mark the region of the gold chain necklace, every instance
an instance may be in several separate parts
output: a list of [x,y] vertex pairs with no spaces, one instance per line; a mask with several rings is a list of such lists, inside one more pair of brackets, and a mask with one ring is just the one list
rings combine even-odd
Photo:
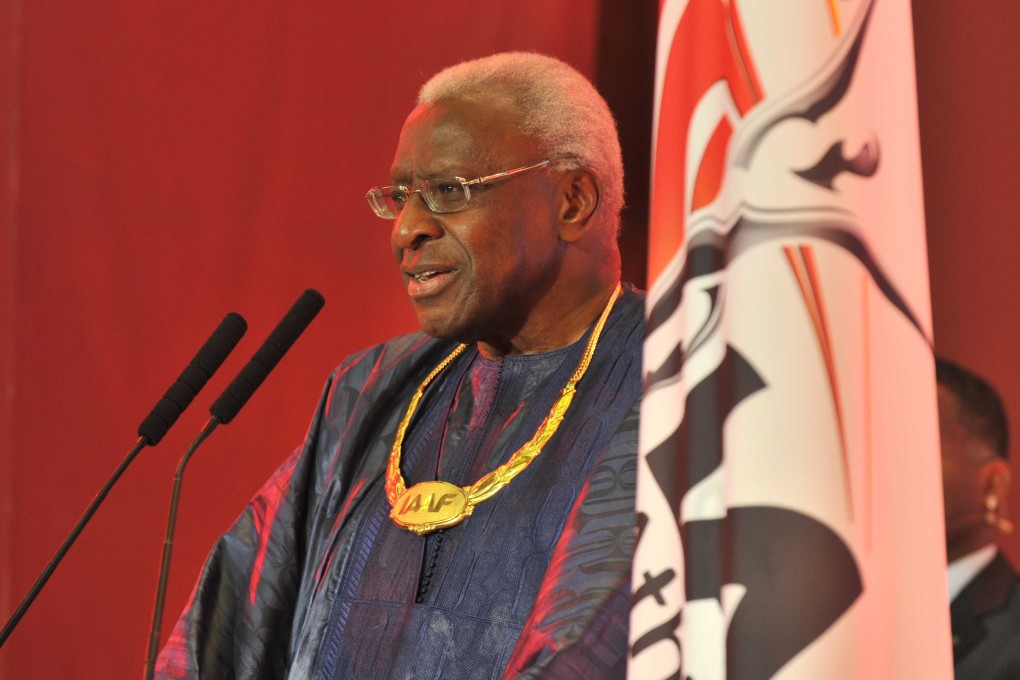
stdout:
[[506,486],[534,460],[559,427],[576,391],[575,387],[587,370],[606,321],[621,291],[619,282],[595,325],[578,366],[532,438],[514,453],[508,461],[482,477],[472,485],[461,487],[442,481],[425,481],[408,488],[400,470],[403,441],[408,427],[426,388],[442,370],[467,348],[467,344],[460,344],[426,377],[413,396],[406,412],[398,427],[388,462],[385,488],[391,508],[390,517],[399,526],[420,535],[458,524],[472,514],[475,505],[489,498]]

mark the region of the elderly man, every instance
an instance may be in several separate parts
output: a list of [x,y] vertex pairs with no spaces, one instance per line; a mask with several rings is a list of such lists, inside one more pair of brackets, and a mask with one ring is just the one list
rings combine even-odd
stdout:
[[347,358],[330,379],[304,445],[278,470],[212,551],[198,584],[158,663],[160,677],[326,678],[621,678],[626,658],[630,560],[634,535],[633,496],[643,320],[643,297],[621,279],[617,237],[623,174],[615,123],[605,102],[585,78],[556,59],[513,52],[465,63],[440,72],[423,87],[399,137],[389,185],[372,188],[366,197],[377,216],[393,221],[391,244],[423,332],[400,337]]
[[1006,457],[1008,450],[1008,433],[1006,417],[1000,398],[991,386],[979,377],[957,365],[941,359],[937,361],[938,405],[940,423],[951,616],[955,673],[958,680],[1005,680],[1020,677],[1020,579],[994,545],[997,535],[1013,530],[1005,506],[1010,484],[1010,470]]

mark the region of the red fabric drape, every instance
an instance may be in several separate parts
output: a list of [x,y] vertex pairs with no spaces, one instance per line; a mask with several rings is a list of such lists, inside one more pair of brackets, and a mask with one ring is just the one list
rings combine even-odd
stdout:
[[[297,296],[308,285],[323,290],[328,306],[234,423],[218,431],[199,453],[186,478],[164,632],[182,604],[208,547],[273,467],[299,441],[325,375],[348,352],[414,325],[388,253],[387,225],[370,214],[361,197],[367,187],[384,179],[400,125],[422,80],[445,64],[504,49],[535,49],[558,55],[593,75],[598,1],[496,0],[473,6],[388,0],[374,3],[324,2],[164,3],[1,0],[0,5],[0,618],[6,619],[96,491],[133,443],[136,426],[226,311],[236,309],[250,321],[249,335],[159,448],[146,450],[115,489],[0,655],[0,678],[137,677],[141,674],[171,480],[179,456],[204,421],[207,407]],[[1020,65],[1015,33],[1020,11],[1012,0],[991,0],[976,12],[966,3],[932,0],[913,4],[920,122],[936,349],[986,374],[1002,389],[1014,428],[1020,432],[1020,361],[1015,294],[1020,288],[1015,212],[1020,138],[1009,117],[1020,105],[1020,89],[1009,86]],[[625,72],[621,58],[599,63],[600,86],[619,114],[634,97],[631,85],[649,74]],[[603,51],[643,50],[615,19],[601,33]],[[640,12],[629,3],[607,3],[601,11]],[[638,209],[647,198],[633,189],[627,200]],[[1020,557],[1020,536],[1013,534],[1009,554]],[[625,124],[622,137],[647,141]],[[1014,484],[1013,509],[1020,509],[1020,484]],[[632,161],[629,174],[646,172]]]
[[3,74],[4,153],[3,308],[0,341],[4,395],[0,491],[5,515],[0,550],[5,620],[91,498],[134,442],[137,425],[227,311],[239,311],[251,326],[238,350],[157,449],[146,449],[120,482],[2,651],[0,670],[12,678],[132,678],[142,670],[172,476],[180,455],[205,421],[208,406],[305,287],[317,287],[327,298],[327,307],[241,414],[204,444],[186,474],[163,631],[165,639],[207,551],[261,482],[300,441],[327,373],[349,352],[415,326],[388,246],[389,224],[373,216],[362,198],[368,186],[384,182],[401,124],[423,80],[446,64],[511,48],[549,52],[594,75],[598,3],[538,0],[490,1],[482,8],[431,3],[279,2],[74,3],[61,0],[4,3],[4,53],[14,58]]
[[[1020,70],[1019,5],[1011,0],[992,0],[977,11],[948,0],[913,3],[919,113],[932,302],[936,351],[986,377],[1000,392],[1010,419],[1013,484],[1008,510],[1020,521],[1020,336],[1020,318],[1016,301],[1020,294],[1020,241],[1017,237],[1017,188],[1020,184],[1020,130],[1012,122],[1020,108],[1020,89],[1013,84]],[[1020,530],[1001,540],[1014,565],[1020,565]]]

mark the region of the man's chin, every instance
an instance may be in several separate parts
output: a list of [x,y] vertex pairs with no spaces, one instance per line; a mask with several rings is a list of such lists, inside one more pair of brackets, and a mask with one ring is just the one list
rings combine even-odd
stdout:
[[466,335],[449,317],[438,315],[433,312],[418,312],[418,322],[421,330],[428,335],[435,338],[440,339],[456,340],[462,342],[471,342],[465,339]]

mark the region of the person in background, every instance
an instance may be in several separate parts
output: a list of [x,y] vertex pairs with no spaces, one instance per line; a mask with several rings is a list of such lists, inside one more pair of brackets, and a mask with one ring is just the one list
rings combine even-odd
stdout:
[[995,544],[998,536],[1013,531],[1006,505],[1010,484],[1008,424],[1000,397],[988,383],[968,370],[943,359],[936,359],[938,409],[940,428],[951,625],[956,680],[1017,680],[1020,673],[1020,579]]

